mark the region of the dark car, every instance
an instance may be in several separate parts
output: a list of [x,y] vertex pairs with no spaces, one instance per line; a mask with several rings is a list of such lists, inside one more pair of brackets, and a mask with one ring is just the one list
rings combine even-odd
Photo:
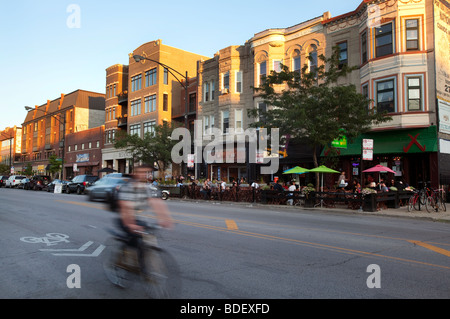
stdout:
[[32,177],[31,177],[29,181],[29,182],[24,185],[24,189],[31,190],[41,190],[48,185],[52,181],[50,176],[46,175],[36,175]]
[[130,178],[107,177],[103,177],[103,178],[95,182],[93,185],[86,188],[86,192],[88,195],[89,200],[94,201],[98,200],[103,201],[107,201],[111,195],[114,189],[125,183]]
[[78,194],[83,194],[85,190],[85,189],[91,185],[99,179],[98,176],[90,175],[78,175],[68,182],[66,186],[66,193],[69,194],[73,192],[75,192]]
[[1,175],[0,178],[0,187],[5,187],[5,184],[6,180],[11,176],[7,175]]
[[68,181],[57,179],[55,179],[44,188],[47,192],[54,192],[56,184],[62,184],[62,188],[61,190],[62,192],[66,192],[66,189]]

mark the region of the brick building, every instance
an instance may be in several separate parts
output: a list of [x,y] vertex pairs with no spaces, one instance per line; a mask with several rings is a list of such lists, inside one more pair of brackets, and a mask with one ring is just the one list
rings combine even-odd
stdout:
[[97,172],[102,168],[102,149],[104,145],[105,126],[103,125],[97,127],[66,135],[65,148],[66,151],[65,156],[65,165],[64,163],[66,178],[70,179],[77,175],[81,175],[85,174],[92,175],[101,175]]
[[103,125],[105,116],[105,95],[100,93],[91,92],[83,90],[77,90],[68,94],[61,94],[61,97],[54,100],[48,100],[46,104],[38,106],[28,112],[22,127],[22,153],[19,162],[15,164],[19,170],[23,170],[30,164],[34,172],[41,174],[47,173],[50,156],[55,155],[64,162],[65,161],[64,140],[65,136],[71,134]]
[[0,163],[6,165],[10,167],[14,167],[14,162],[20,158],[21,151],[22,135],[22,128],[14,126],[15,127],[8,127],[1,131],[0,132]]

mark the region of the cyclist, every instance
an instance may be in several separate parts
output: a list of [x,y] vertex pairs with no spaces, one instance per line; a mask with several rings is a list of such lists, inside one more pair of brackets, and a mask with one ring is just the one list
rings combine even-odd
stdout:
[[141,211],[146,211],[151,206],[155,213],[160,226],[169,229],[173,227],[173,222],[167,206],[163,200],[152,190],[147,183],[147,173],[151,170],[151,166],[142,165],[135,168],[134,172],[131,177],[130,181],[124,184],[119,190],[118,197],[119,211],[120,217],[118,221],[120,228],[129,236],[129,244],[139,248],[142,237],[140,233],[145,230],[145,224],[136,218],[137,213]]

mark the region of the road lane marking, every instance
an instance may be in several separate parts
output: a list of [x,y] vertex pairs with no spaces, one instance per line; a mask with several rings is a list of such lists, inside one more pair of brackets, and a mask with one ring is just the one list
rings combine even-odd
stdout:
[[423,242],[410,240],[408,242],[412,243],[419,246],[426,248],[440,254],[450,257],[450,251],[434,246]]
[[54,200],[57,202],[68,204],[84,206],[92,208],[103,209],[103,210],[105,209],[104,207],[105,205],[102,206],[97,204],[93,204],[81,202],[72,201],[58,200]]
[[[181,220],[174,220],[175,223],[212,230],[228,232],[244,236],[286,242],[297,245],[329,250],[353,255],[373,257],[393,260],[398,262],[402,262],[434,267],[450,270],[450,266],[437,265],[430,263],[393,256],[389,256],[376,253],[362,251],[340,247],[317,243],[303,241],[294,239],[286,238],[270,235],[256,233],[239,230],[231,230],[227,228],[192,222],[189,222]],[[144,214],[142,216],[152,219],[156,219],[156,217]]]
[[228,229],[231,230],[238,230],[238,227],[235,221],[233,220],[227,220],[225,221]]

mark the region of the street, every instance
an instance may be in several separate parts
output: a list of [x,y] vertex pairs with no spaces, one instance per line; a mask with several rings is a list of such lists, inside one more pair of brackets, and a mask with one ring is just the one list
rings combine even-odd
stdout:
[[[229,203],[189,202],[174,199],[167,202],[176,222],[175,230],[161,230],[163,247],[177,260],[182,284],[179,299],[311,299],[324,298],[339,299],[450,298],[450,224],[420,220],[349,214],[342,214],[303,209],[291,210],[256,207]],[[1,251],[0,298],[42,298],[46,299],[63,298],[145,298],[138,289],[125,290],[114,287],[104,276],[101,261],[104,251],[103,244],[108,236],[107,229],[112,227],[115,214],[105,210],[105,204],[98,202],[88,202],[87,196],[72,194],[58,194],[0,188],[0,228],[2,247]],[[68,287],[73,265],[79,266],[80,287]],[[152,215],[146,212],[141,217],[152,222]]]

